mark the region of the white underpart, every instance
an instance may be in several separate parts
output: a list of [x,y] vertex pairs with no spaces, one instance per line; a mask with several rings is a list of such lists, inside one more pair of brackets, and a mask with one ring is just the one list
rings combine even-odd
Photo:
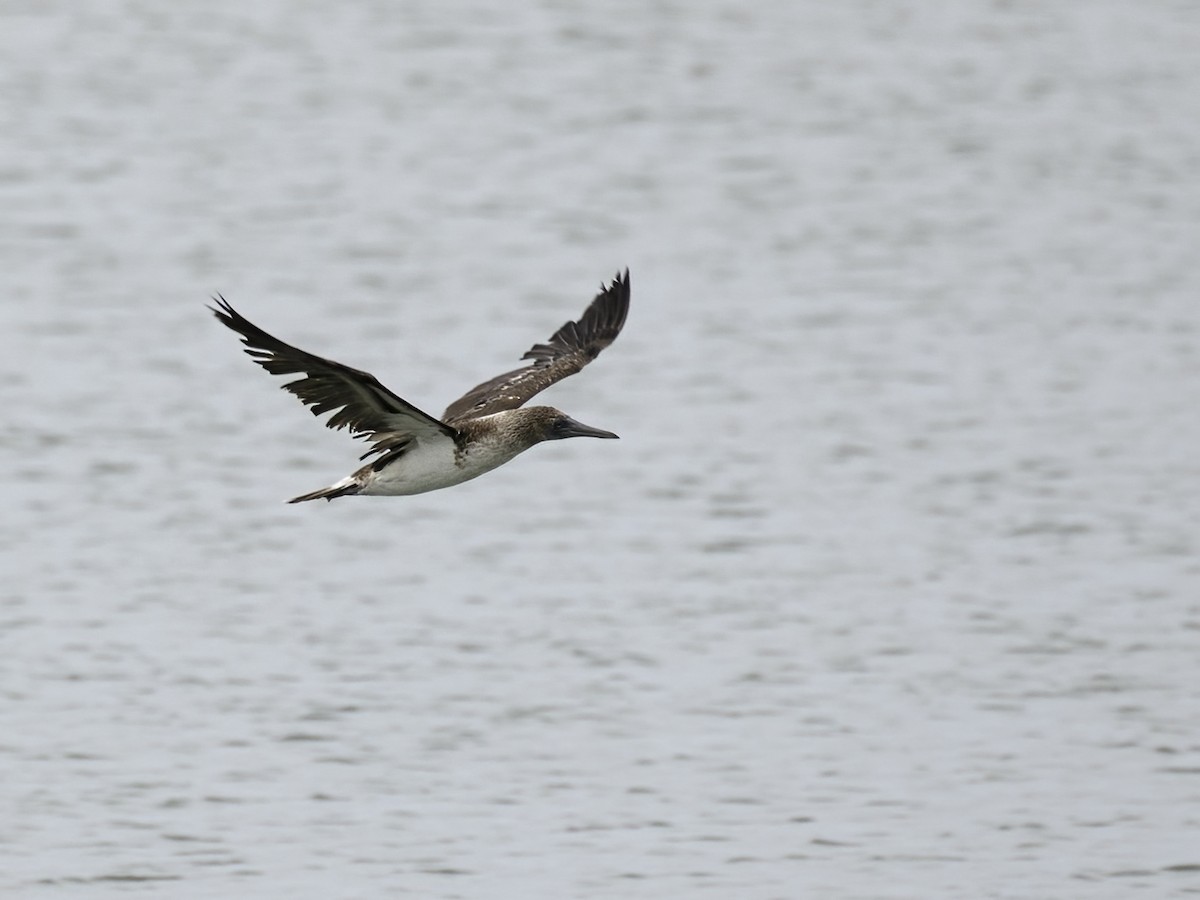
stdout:
[[[497,440],[484,440],[472,444],[465,455],[456,455],[454,443],[447,440],[419,441],[398,459],[378,472],[370,471],[363,480],[362,494],[391,496],[416,494],[452,486],[477,477],[511,460],[526,448]],[[353,475],[343,481],[347,484],[356,483]]]

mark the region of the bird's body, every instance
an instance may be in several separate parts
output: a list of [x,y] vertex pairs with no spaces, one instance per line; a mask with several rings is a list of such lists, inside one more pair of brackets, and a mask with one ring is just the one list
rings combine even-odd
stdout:
[[296,498],[292,502],[357,494],[365,495],[396,496],[422,493],[456,485],[477,477],[511,460],[543,439],[527,424],[538,421],[541,410],[558,413],[547,406],[503,411],[464,423],[458,428],[464,439],[457,442],[449,439],[416,441],[393,459],[381,459],[366,465],[330,487]]
[[272,374],[301,373],[306,376],[285,385],[318,415],[334,411],[326,426],[337,429],[345,427],[374,445],[362,457],[377,456],[352,474],[325,488],[294,498],[290,502],[355,495],[407,495],[436,490],[471,480],[507,462],[541,441],[575,437],[617,438],[616,434],[580,424],[551,406],[522,407],[523,403],[542,389],[578,371],[614,340],[623,326],[629,303],[628,271],[600,293],[577,322],[567,322],[546,344],[537,344],[524,355],[533,363],[482,383],[449,406],[439,421],[393,394],[369,374],[308,353],[276,339],[241,316],[219,296],[214,312],[220,321],[241,335],[248,354]]

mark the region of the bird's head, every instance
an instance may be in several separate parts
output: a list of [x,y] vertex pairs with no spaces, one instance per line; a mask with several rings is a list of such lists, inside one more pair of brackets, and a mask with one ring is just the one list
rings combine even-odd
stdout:
[[539,440],[557,440],[578,437],[588,437],[608,439],[617,439],[619,436],[611,432],[585,425],[575,420],[561,411],[551,407],[532,407],[525,410]]

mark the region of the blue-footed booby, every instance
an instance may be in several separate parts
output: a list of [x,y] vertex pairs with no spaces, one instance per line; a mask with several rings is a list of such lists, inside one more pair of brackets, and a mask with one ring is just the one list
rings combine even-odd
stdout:
[[251,323],[218,294],[211,310],[222,323],[242,336],[246,354],[273,375],[302,374],[301,378],[282,385],[318,415],[334,412],[325,424],[336,431],[344,428],[373,446],[359,458],[378,457],[330,486],[290,499],[290,503],[355,495],[410,495],[440,489],[473,479],[507,462],[539,442],[575,437],[618,438],[615,433],[584,425],[551,406],[522,406],[535,394],[582,369],[618,336],[626,319],[631,291],[628,269],[600,291],[578,321],[568,321],[545,342],[536,344],[522,356],[531,363],[480,384],[449,405],[439,421],[399,397],[368,373],[306,352],[279,340]]

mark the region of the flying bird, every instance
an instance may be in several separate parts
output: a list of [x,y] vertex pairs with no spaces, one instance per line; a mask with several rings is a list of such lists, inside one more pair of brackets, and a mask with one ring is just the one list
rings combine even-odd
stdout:
[[293,498],[289,503],[356,495],[410,495],[441,489],[473,479],[507,462],[539,442],[576,437],[618,438],[614,433],[582,424],[551,406],[523,406],[537,393],[582,369],[618,336],[626,319],[631,293],[628,269],[601,290],[577,321],[568,321],[545,342],[536,344],[521,358],[532,362],[477,385],[447,408],[438,420],[391,392],[371,374],[307,352],[279,340],[244,318],[218,293],[210,310],[222,323],[240,335],[247,354],[270,374],[303,376],[282,386],[319,416],[334,413],[324,424],[334,430],[344,429],[372,445],[359,459],[375,458],[350,475],[328,486]]

